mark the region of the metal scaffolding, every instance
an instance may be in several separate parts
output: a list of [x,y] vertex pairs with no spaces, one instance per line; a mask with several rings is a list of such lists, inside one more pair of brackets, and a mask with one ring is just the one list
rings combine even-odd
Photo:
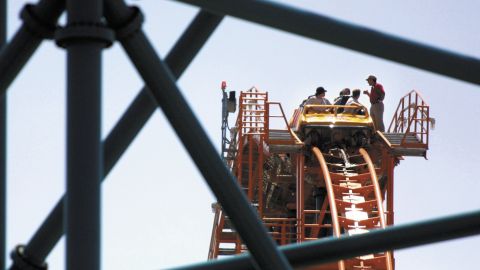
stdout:
[[[45,259],[65,232],[66,238],[67,269],[100,269],[100,183],[112,169],[156,109],[161,108],[213,192],[247,245],[251,255],[242,255],[235,258],[192,266],[189,269],[250,269],[291,269],[291,265],[296,266],[327,262],[376,251],[403,248],[472,235],[480,233],[480,211],[407,225],[390,227],[384,230],[347,238],[321,240],[278,248],[272,240],[232,174],[228,170],[176,85],[176,81],[182,74],[225,16],[233,16],[339,46],[480,85],[480,60],[475,58],[429,46],[284,5],[268,1],[238,0],[178,0],[197,6],[201,9],[164,60],[159,57],[142,30],[143,17],[140,9],[128,5],[122,0],[40,0],[36,5],[26,5],[21,13],[23,24],[10,41],[1,48],[0,61],[0,267],[5,267],[5,238],[6,90],[44,39],[53,39],[67,51],[67,196],[62,197],[27,244],[16,246],[12,252],[13,263],[9,269],[46,269]],[[103,48],[112,44],[115,40],[119,41],[146,84],[104,141],[100,140],[101,53]],[[6,19],[5,0],[0,2],[0,47],[5,41]],[[57,20],[66,9],[68,23],[62,27],[57,26]],[[179,109],[184,113],[175,114]]]

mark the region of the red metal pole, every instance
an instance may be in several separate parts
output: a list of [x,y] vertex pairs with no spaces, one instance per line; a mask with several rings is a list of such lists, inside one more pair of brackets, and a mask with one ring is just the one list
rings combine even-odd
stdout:
[[297,165],[296,200],[297,222],[297,242],[300,243],[304,240],[304,205],[303,201],[304,195],[304,157],[302,153],[298,153],[297,156]]
[[260,218],[263,218],[263,168],[264,158],[263,151],[264,135],[260,135],[260,138],[258,146],[258,153],[259,153],[257,169],[258,173],[258,210]]
[[253,140],[252,136],[254,135],[248,135],[249,152],[248,157],[248,197],[251,203],[253,200],[253,191],[254,187],[253,174]]

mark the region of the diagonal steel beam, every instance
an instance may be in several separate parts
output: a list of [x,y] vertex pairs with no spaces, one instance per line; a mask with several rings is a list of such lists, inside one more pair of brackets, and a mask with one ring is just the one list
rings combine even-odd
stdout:
[[8,43],[3,47],[0,53],[0,96],[2,96],[28,60],[29,60],[44,38],[52,38],[56,27],[57,20],[65,8],[64,0],[41,0],[35,5],[26,5],[20,14],[23,20],[23,24]]
[[[311,266],[350,258],[367,254],[382,252],[386,250],[402,249],[449,240],[476,235],[480,234],[480,211],[474,211],[455,215],[408,224],[389,227],[383,229],[375,230],[365,234],[335,238],[329,238],[284,246],[279,248],[287,257],[293,266],[298,267]],[[207,262],[194,265],[180,267],[175,269],[190,270],[218,270],[222,269],[237,270],[244,270],[255,269],[251,262],[250,255],[246,254],[242,254],[231,258]]]
[[253,0],[176,0],[178,1],[198,6],[219,14],[223,14],[254,22],[310,38],[386,59],[468,82],[480,85],[480,59],[445,50],[367,28],[352,24],[315,13],[266,0],[261,1]]
[[[126,150],[152,114],[156,110],[157,106],[150,96],[148,88],[144,87],[103,142],[104,164],[103,178],[105,178]],[[219,16],[206,11],[200,11],[176,43],[166,58],[166,62],[170,67],[176,78],[180,77],[191,62],[223,19],[223,16]],[[23,254],[40,266],[51,251],[64,233],[63,223],[64,197],[62,197],[23,250]],[[15,265],[11,267],[14,269]]]
[[[236,182],[236,180],[226,167],[197,119],[176,85],[174,77],[168,69],[164,62],[160,60],[155,51],[141,29],[139,29],[126,38],[121,40],[122,45],[133,63],[148,86],[156,101],[163,111],[200,171],[219,201],[230,217],[240,235],[251,251],[255,260],[262,269],[291,269],[285,258],[278,250],[254,210],[250,205],[245,195]],[[115,24],[122,21],[128,22],[133,21],[138,14],[134,9],[127,7],[123,0],[106,0],[106,17],[108,22]]]

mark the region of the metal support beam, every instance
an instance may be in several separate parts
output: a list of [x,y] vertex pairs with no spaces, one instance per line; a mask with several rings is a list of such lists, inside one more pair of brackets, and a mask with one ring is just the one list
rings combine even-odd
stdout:
[[26,5],[20,14],[23,24],[13,37],[10,42],[3,47],[0,53],[0,96],[4,94],[9,86],[38,47],[43,39],[48,38],[52,38],[54,33],[56,24],[59,17],[64,10],[64,0],[41,0],[37,5]]
[[[123,154],[147,121],[156,109],[155,101],[151,98],[148,88],[144,87],[103,142],[104,162],[103,178],[105,178]],[[176,78],[180,77],[191,62],[223,19],[223,16],[218,16],[206,11],[200,11],[195,18],[176,43],[166,58],[166,62],[169,66]],[[62,197],[23,250],[23,254],[39,265],[44,261],[64,232],[63,224],[64,204],[65,198]],[[13,264],[11,270],[16,269]]]
[[[471,236],[480,234],[480,211],[475,211],[451,216],[414,223],[394,226],[381,230],[375,230],[368,233],[352,236],[336,238],[327,238],[319,240],[305,242],[301,244],[294,244],[280,247],[280,249],[287,257],[292,265],[296,267],[311,266],[340,260],[373,253],[381,252],[386,250],[401,249],[444,241],[458,238]],[[244,270],[255,269],[251,262],[251,256],[247,254],[243,254],[235,257],[225,259],[176,268],[186,270],[218,270],[222,269],[237,270]]]
[[[6,155],[7,147],[6,143],[7,125],[7,95],[0,95],[0,269],[5,269],[6,237]],[[0,0],[0,50],[2,49],[6,41],[7,23],[7,16],[6,12],[7,6],[6,0]]]
[[[0,118],[0,155],[3,155],[0,159],[0,178],[5,178],[6,170],[4,161],[6,158],[6,133],[5,129],[6,125],[6,90],[31,56],[38,47],[44,38],[52,38],[54,33],[57,21],[64,9],[64,0],[41,0],[37,5],[25,5],[20,17],[24,22],[8,44],[1,46],[0,56]],[[14,262],[12,269],[15,269],[15,265],[21,265],[25,263],[41,267],[44,265],[36,261],[23,252],[24,247],[17,247],[12,252],[12,258]],[[2,0],[1,6],[2,22],[0,35],[2,39],[1,45],[5,42],[6,30],[6,0]],[[1,240],[2,246],[0,267],[4,268],[5,264],[4,256],[5,252],[4,248],[5,238]],[[5,184],[4,180],[0,180],[1,184],[0,193],[5,195]],[[2,218],[6,215],[4,205],[0,205],[1,211],[0,215]],[[2,238],[5,230],[4,224],[1,229]],[[4,204],[5,196],[0,195]],[[4,221],[0,221],[1,225],[6,223]]]
[[[262,269],[291,269],[285,258],[278,250],[254,210],[250,205],[245,195],[240,189],[236,181],[222,161],[191,109],[175,84],[175,79],[163,61],[162,62],[140,28],[121,41],[122,45],[145,82],[149,87],[159,106],[160,106],[189,153],[219,201],[232,220],[237,230],[253,255],[256,261]],[[106,17],[108,22],[119,22],[124,21],[123,25],[135,20],[138,10],[128,8],[122,0],[106,0]]]
[[480,59],[456,53],[374,30],[338,20],[309,11],[295,8],[272,1],[238,0],[178,0],[176,1],[192,4],[218,13],[232,16],[261,24],[317,40],[397,62],[468,82],[480,85]]
[[103,11],[103,1],[93,0],[67,0],[66,4],[67,14],[67,26],[56,33],[56,39],[59,45],[65,47],[67,51],[67,178],[64,223],[66,234],[66,269],[70,270],[77,269],[100,269],[100,252],[101,188],[100,183],[102,175],[103,163],[101,147],[101,57],[102,49],[113,40],[113,32],[102,25]]

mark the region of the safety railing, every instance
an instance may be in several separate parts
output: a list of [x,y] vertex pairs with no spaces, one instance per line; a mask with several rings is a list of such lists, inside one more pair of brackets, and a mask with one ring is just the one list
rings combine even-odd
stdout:
[[303,109],[303,114],[330,114],[336,117],[340,114],[345,115],[349,114],[364,118],[369,118],[368,110],[364,106],[360,105],[305,105]]
[[213,203],[215,204],[212,204],[212,210],[214,211],[215,215],[213,223],[213,225],[211,237],[209,250],[208,254],[208,258],[209,260],[213,259],[217,257],[217,253],[219,241],[219,232],[223,226],[221,218],[222,212],[221,206],[217,203]]
[[400,133],[404,134],[401,143],[402,146],[406,146],[413,143],[407,143],[407,136],[415,136],[422,146],[428,149],[430,127],[431,121],[429,109],[429,106],[417,91],[413,90],[400,100],[387,132],[388,133]]
[[[271,119],[274,118],[278,118],[283,119],[283,121],[289,133],[295,141],[297,143],[301,143],[301,141],[296,134],[292,131],[291,127],[288,122],[283,109],[280,102],[267,102],[267,106],[266,117],[267,122],[266,123],[266,131],[267,129],[266,136],[266,140],[269,141],[269,134]],[[278,106],[279,112],[280,110],[280,115],[273,115],[271,114],[272,108],[272,106]]]
[[263,217],[263,221],[269,233],[274,240],[280,245],[284,245],[296,242],[296,218],[271,218]]

